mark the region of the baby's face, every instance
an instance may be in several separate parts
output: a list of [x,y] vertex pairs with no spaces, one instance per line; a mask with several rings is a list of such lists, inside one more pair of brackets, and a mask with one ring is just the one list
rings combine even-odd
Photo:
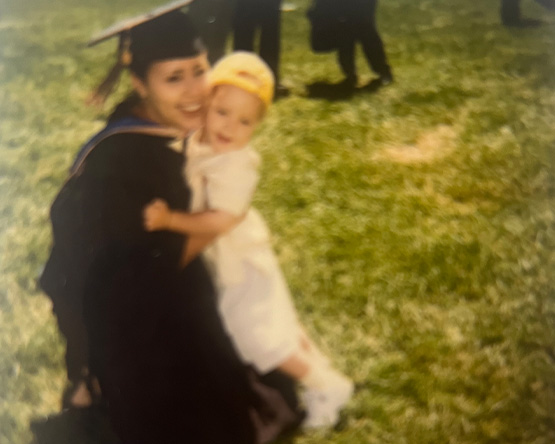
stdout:
[[261,118],[263,105],[260,99],[253,94],[232,85],[218,85],[215,90],[208,107],[203,138],[204,142],[209,144],[217,152],[229,151],[241,148],[248,144]]

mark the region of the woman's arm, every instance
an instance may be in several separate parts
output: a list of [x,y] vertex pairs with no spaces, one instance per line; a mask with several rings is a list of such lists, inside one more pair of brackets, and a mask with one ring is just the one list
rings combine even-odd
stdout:
[[188,237],[188,238],[180,263],[180,267],[185,267],[189,263],[205,249],[209,245],[218,237],[215,235],[192,235]]
[[144,224],[146,231],[152,231],[165,230],[192,235],[211,236],[215,237],[226,232],[242,220],[243,216],[237,216],[222,210],[210,210],[202,212],[190,213],[170,210],[166,202],[160,199],[156,199],[147,206],[143,212]]

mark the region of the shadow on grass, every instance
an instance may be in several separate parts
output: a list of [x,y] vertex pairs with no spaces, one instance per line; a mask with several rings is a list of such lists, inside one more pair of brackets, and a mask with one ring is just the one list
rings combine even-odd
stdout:
[[505,22],[503,26],[510,28],[536,28],[541,26],[545,24],[542,20],[538,19],[526,18],[521,18],[514,20]]
[[325,99],[331,101],[343,101],[351,99],[355,94],[366,93],[376,93],[383,86],[380,79],[375,79],[363,86],[359,87],[355,87],[342,82],[337,83],[321,82],[315,82],[306,86],[309,98]]
[[[56,414],[51,415],[43,419],[36,419],[31,421],[30,428],[33,435],[33,440],[30,444],[122,444],[118,437],[116,436],[111,427],[106,409],[102,406],[93,406],[88,408],[74,409],[68,409]],[[274,444],[294,444],[298,436],[302,433],[299,428],[295,428],[287,433],[286,433],[277,440]]]
[[100,406],[94,406],[89,408],[64,410],[60,413],[52,415],[44,419],[32,421],[30,427],[34,437],[32,444],[120,444],[119,440],[111,428],[106,410]]
[[515,55],[508,61],[504,65],[504,70],[513,75],[520,78],[529,78],[536,88],[546,87],[551,88],[555,88],[555,76],[553,75],[554,61],[550,54],[544,53],[532,53],[522,54],[520,53]]

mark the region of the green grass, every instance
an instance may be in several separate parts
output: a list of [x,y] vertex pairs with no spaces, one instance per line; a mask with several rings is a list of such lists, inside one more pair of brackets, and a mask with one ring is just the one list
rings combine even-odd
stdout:
[[[300,435],[291,440],[296,444],[450,443],[465,444],[546,444],[555,442],[555,295],[552,276],[555,263],[554,153],[555,145],[555,17],[528,0],[521,3],[525,16],[543,17],[547,24],[535,29],[508,29],[499,25],[498,2],[388,0],[379,4],[379,25],[397,82],[375,94],[360,94],[345,102],[307,98],[305,85],[322,80],[337,81],[342,79],[333,54],[312,55],[307,42],[306,0],[296,0],[299,10],[283,14],[283,78],[294,94],[276,104],[255,140],[264,160],[263,177],[255,202],[272,228],[279,257],[306,327],[340,367],[354,378],[360,389],[346,411],[339,431]],[[49,207],[80,144],[101,127],[109,107],[100,112],[84,107],[83,100],[104,73],[115,49],[113,43],[82,51],[82,44],[90,35],[116,20],[158,4],[155,0],[85,2],[77,0],[2,0],[0,4],[0,421],[0,443],[27,444],[31,439],[29,420],[58,410],[65,379],[62,358],[63,346],[47,301],[34,284],[50,248]],[[357,61],[363,83],[372,77],[361,55]],[[110,106],[125,94],[127,82],[122,83]]]

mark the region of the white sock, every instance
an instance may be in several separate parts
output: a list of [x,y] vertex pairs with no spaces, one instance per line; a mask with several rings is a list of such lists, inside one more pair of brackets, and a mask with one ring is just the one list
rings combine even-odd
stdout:
[[327,372],[325,371],[323,366],[317,365],[312,365],[309,371],[300,381],[303,386],[310,389],[320,389],[324,388],[328,385],[328,381]]

